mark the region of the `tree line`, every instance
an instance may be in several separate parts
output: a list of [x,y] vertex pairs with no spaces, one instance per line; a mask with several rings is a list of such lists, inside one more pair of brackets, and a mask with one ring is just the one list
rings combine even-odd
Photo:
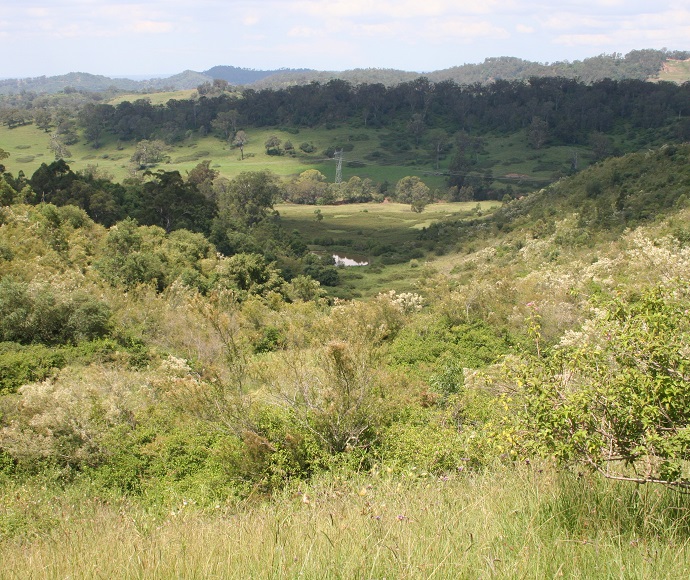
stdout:
[[191,100],[170,100],[165,104],[154,105],[144,98],[112,105],[92,100],[80,103],[77,109],[56,109],[51,117],[46,117],[47,105],[29,102],[3,109],[2,123],[12,127],[28,122],[40,122],[46,131],[59,127],[70,115],[83,130],[87,140],[97,147],[105,133],[125,141],[159,138],[171,143],[183,139],[189,131],[225,134],[229,125],[235,130],[246,126],[310,127],[348,122],[355,126],[392,128],[409,122],[416,114],[427,129],[442,127],[450,132],[463,131],[475,134],[490,132],[509,133],[529,127],[536,120],[542,123],[552,139],[563,144],[585,144],[593,131],[608,133],[623,121],[638,129],[674,128],[673,138],[687,139],[690,135],[689,108],[690,84],[654,83],[637,80],[603,80],[588,84],[563,77],[531,78],[527,81],[497,80],[490,84],[461,85],[449,80],[435,83],[423,77],[388,87],[378,83],[352,84],[340,79],[281,89],[247,90],[240,92],[210,93]]

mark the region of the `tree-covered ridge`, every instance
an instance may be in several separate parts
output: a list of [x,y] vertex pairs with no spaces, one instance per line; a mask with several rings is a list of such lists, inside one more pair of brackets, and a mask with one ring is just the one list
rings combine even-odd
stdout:
[[462,130],[478,134],[493,131],[507,133],[528,127],[536,118],[544,122],[549,135],[563,143],[577,143],[587,139],[592,131],[607,132],[623,119],[638,128],[657,129],[678,118],[679,131],[687,117],[688,86],[628,80],[624,81],[603,80],[589,85],[563,78],[533,78],[528,81],[498,81],[488,86],[475,85],[465,86],[449,81],[434,84],[427,79],[421,78],[390,87],[379,84],[354,85],[340,80],[276,90],[246,90],[240,95],[224,94],[191,101],[170,101],[165,105],[153,105],[144,99],[115,105],[91,105],[81,116],[82,124],[90,126],[94,124],[124,140],[149,138],[164,127],[183,133],[188,130],[213,131],[212,122],[222,113],[236,110],[242,123],[249,126],[312,126],[349,121],[365,126],[384,127],[399,123],[409,123],[415,114],[420,115],[424,128],[443,127],[450,132]]
[[[587,84],[571,78],[531,76],[528,81],[495,79],[491,84],[459,84],[450,80],[435,82],[423,77],[390,86],[382,84],[353,84],[341,79],[277,89],[233,89],[227,81],[217,79],[198,85],[194,98],[153,102],[145,98],[106,104],[101,95],[70,90],[56,95],[39,95],[29,92],[4,98],[0,121],[10,130],[25,128],[31,135],[29,143],[18,141],[11,162],[38,164],[41,130],[56,159],[73,159],[74,145],[80,160],[102,158],[110,169],[133,176],[169,162],[189,172],[189,163],[207,159],[224,171],[241,172],[231,151],[238,151],[237,161],[245,163],[245,149],[252,149],[249,158],[269,155],[282,173],[304,173],[306,163],[324,174],[339,150],[347,156],[346,171],[362,180],[336,192],[305,179],[293,184],[284,200],[328,203],[372,199],[379,193],[392,195],[407,166],[410,175],[422,179],[429,191],[416,206],[423,209],[425,200],[444,198],[452,201],[498,199],[523,195],[536,183],[552,181],[606,157],[658,145],[686,141],[690,133],[688,84],[607,79]],[[173,156],[174,148],[203,146],[187,155]],[[306,139],[299,138],[300,131],[310,134]],[[441,189],[441,175],[449,189]],[[118,161],[129,158],[129,167]]]
[[485,58],[483,63],[462,65],[421,74],[408,71],[375,68],[340,71],[316,71],[308,69],[255,70],[231,66],[216,66],[202,72],[186,71],[169,77],[139,81],[75,72],[60,76],[0,80],[0,95],[24,92],[49,93],[62,91],[67,87],[83,91],[108,91],[112,90],[144,92],[192,89],[200,84],[218,79],[237,85],[252,86],[256,88],[279,88],[316,82],[324,83],[337,79],[356,84],[382,84],[389,86],[411,81],[423,75],[434,82],[451,81],[461,84],[488,84],[498,80],[526,80],[532,77],[563,77],[589,83],[605,79],[622,80],[626,79],[647,80],[658,77],[665,62],[672,60],[683,60],[690,57],[687,51],[643,49],[632,51],[624,55],[617,53],[600,55],[573,62],[566,61],[549,63],[534,62],[507,56]]
[[507,56],[486,58],[482,63],[461,65],[445,69],[426,72],[421,75],[417,73],[387,69],[357,69],[346,71],[315,71],[279,73],[256,82],[256,88],[282,88],[286,86],[319,82],[323,83],[337,79],[357,84],[381,83],[388,86],[412,81],[422,75],[433,82],[451,81],[461,84],[489,84],[497,80],[524,81],[533,77],[561,77],[591,83],[606,79],[619,80],[649,80],[658,77],[665,63],[671,60],[684,60],[690,57],[688,51],[671,51],[646,49],[632,51],[624,55],[619,53],[603,54],[578,61],[545,62],[534,62]]
[[89,92],[154,92],[164,90],[174,90],[191,89],[204,82],[212,82],[213,78],[203,73],[188,70],[165,78],[153,78],[148,80],[140,81],[124,78],[113,78],[85,72],[73,72],[63,75],[51,77],[37,77],[17,79],[6,79],[0,80],[0,95],[10,95],[30,92],[38,94],[51,94],[66,90]]

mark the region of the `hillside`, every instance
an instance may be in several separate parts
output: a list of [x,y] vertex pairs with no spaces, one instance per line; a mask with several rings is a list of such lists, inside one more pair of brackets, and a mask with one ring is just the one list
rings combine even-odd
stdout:
[[144,93],[165,90],[179,90],[196,88],[201,83],[212,81],[212,77],[193,71],[185,71],[169,77],[137,81],[124,78],[112,78],[88,73],[76,72],[54,77],[39,77],[19,79],[10,79],[0,80],[0,95],[10,95],[23,92],[46,93],[57,93],[65,90],[86,91],[98,92],[113,91],[139,92]]
[[[360,69],[340,72],[310,71],[297,73],[285,72],[266,77],[255,84],[260,88],[273,88],[339,79],[354,83],[382,83],[388,86],[410,81],[422,75],[435,83],[451,81],[461,85],[486,84],[497,80],[522,81],[532,78],[559,77],[590,83],[604,79],[621,80],[625,79],[646,80],[659,77],[668,61],[673,68],[675,60],[689,58],[686,52],[669,52],[653,50],[636,50],[623,56],[619,54],[608,55],[604,54],[578,61],[545,63],[533,62],[513,57],[499,57],[487,58],[483,63],[462,65],[446,69],[426,72],[422,74],[405,71],[378,69]],[[675,82],[684,82],[690,78],[681,68],[675,77],[663,79]]]
[[84,91],[103,91],[112,90],[147,93],[163,90],[178,90],[193,89],[202,84],[217,79],[226,81],[234,85],[245,85],[260,88],[278,88],[341,79],[355,84],[368,83],[380,83],[391,86],[423,76],[434,82],[452,81],[459,84],[489,83],[498,80],[526,80],[532,77],[561,77],[589,83],[604,79],[622,80],[627,79],[645,80],[663,77],[664,67],[677,71],[667,79],[680,84],[690,79],[686,69],[680,68],[674,63],[688,58],[688,52],[645,49],[632,51],[624,56],[619,54],[604,54],[572,62],[539,63],[512,57],[492,57],[479,64],[466,64],[442,70],[419,72],[372,68],[341,71],[317,71],[306,69],[255,70],[226,65],[213,67],[203,72],[187,71],[165,78],[140,81],[118,78],[112,78],[86,73],[71,73],[60,76],[0,80],[0,95],[16,94],[25,91],[40,93],[52,93],[61,91],[68,87]]
[[[478,574],[509,577],[685,577],[690,567],[689,497],[690,479],[687,457],[690,279],[690,147],[687,143],[606,159],[538,191],[499,203],[434,203],[427,214],[390,201],[347,205],[274,205],[280,184],[267,172],[244,172],[225,180],[202,162],[185,176],[160,170],[120,184],[97,170],[76,174],[59,160],[29,178],[7,173],[0,180],[0,549],[4,571],[15,576],[84,576],[84,570],[123,577],[261,577],[269,570],[277,577],[460,577]],[[339,250],[368,251],[370,265],[337,269],[328,258]],[[286,191],[302,192],[309,174]]]
[[[360,191],[359,182],[367,181],[367,188],[391,196],[403,177],[421,178],[433,198],[453,201],[513,198],[578,171],[604,158],[687,140],[690,133],[687,84],[603,80],[588,84],[551,76],[526,82],[501,80],[486,87],[477,84],[465,86],[450,82],[435,85],[424,78],[389,87],[380,84],[356,86],[341,80],[273,90],[236,90],[224,82],[206,83],[194,93],[161,92],[148,99],[133,93],[107,101],[97,94],[71,91],[38,97],[27,93],[9,98],[0,110],[0,134],[7,159],[3,162],[13,173],[30,175],[56,158],[66,159],[73,171],[91,171],[94,166],[121,179],[141,176],[145,170],[190,172],[200,161],[208,161],[221,176],[229,178],[245,171],[267,169],[291,181],[309,169],[316,171],[323,183],[336,181],[335,151],[342,151],[343,161],[340,171],[344,191]],[[340,193],[335,198],[358,197]]]
[[314,72],[309,69],[292,69],[270,70],[259,70],[249,69],[231,66],[215,66],[208,70],[203,72],[203,74],[214,79],[219,79],[224,80],[233,85],[248,85],[253,84],[267,77],[283,74],[297,74]]

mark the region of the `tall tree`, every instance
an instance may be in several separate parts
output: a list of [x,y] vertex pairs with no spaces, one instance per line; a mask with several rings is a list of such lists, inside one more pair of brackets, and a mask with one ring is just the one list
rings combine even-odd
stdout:
[[139,169],[145,169],[145,168],[159,163],[165,159],[166,153],[168,148],[164,142],[159,140],[150,141],[145,139],[136,144],[137,145],[134,153],[129,160],[134,163]]
[[245,144],[248,142],[248,136],[244,130],[238,130],[232,143],[241,150],[241,160],[245,159],[243,153]]
[[435,167],[437,171],[440,166],[440,161],[441,155],[447,147],[449,140],[448,132],[441,128],[436,128],[429,132],[428,141],[435,159]]
[[136,215],[140,222],[147,225],[156,225],[161,227],[167,232],[177,229],[187,229],[191,231],[206,233],[210,231],[210,224],[215,212],[215,205],[202,194],[198,190],[193,184],[187,183],[183,180],[179,172],[158,171],[154,173],[148,172],[144,174],[151,179],[144,184],[141,194],[140,206]]
[[51,127],[53,126],[52,119],[52,115],[50,111],[46,108],[41,108],[34,111],[34,124],[45,132],[49,132]]
[[269,155],[280,155],[281,153],[280,147],[282,142],[276,135],[271,135],[265,142],[266,153]]
[[235,109],[229,111],[218,113],[215,119],[211,122],[211,126],[216,130],[220,132],[223,139],[228,140],[233,134],[237,132],[237,125],[239,118],[239,112]]
[[548,131],[549,127],[547,122],[543,119],[535,116],[532,119],[528,132],[528,139],[531,146],[535,149],[541,149],[548,139],[549,134]]
[[9,158],[10,154],[10,153],[5,151],[4,149],[0,148],[0,174],[1,174],[5,171],[5,167],[1,162],[5,159]]
[[218,205],[220,218],[229,223],[233,223],[238,227],[249,227],[264,219],[273,206],[274,200],[279,197],[280,189],[277,176],[269,171],[265,170],[258,172],[242,172],[228,183],[224,191],[219,194]]
[[426,124],[424,121],[423,115],[419,113],[414,113],[407,126],[410,133],[413,137],[415,141],[415,146],[418,147],[421,138],[427,128]]
[[206,198],[215,202],[216,198],[216,193],[214,187],[214,182],[219,175],[218,171],[210,167],[210,160],[204,160],[187,173],[187,183],[196,187],[199,192],[203,194]]
[[399,203],[409,203],[414,212],[421,213],[431,199],[431,193],[429,188],[417,176],[405,176],[396,184],[396,198]]

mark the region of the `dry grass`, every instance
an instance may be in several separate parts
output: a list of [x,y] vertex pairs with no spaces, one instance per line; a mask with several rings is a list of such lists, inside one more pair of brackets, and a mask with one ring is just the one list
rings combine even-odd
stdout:
[[[48,529],[28,529],[0,543],[1,578],[455,578],[468,577],[685,578],[690,571],[687,542],[667,529],[658,537],[639,535],[646,528],[629,529],[603,511],[608,508],[593,501],[591,507],[569,506],[569,501],[615,496],[612,488],[598,489],[596,483],[581,482],[575,493],[559,484],[557,474],[549,469],[518,468],[445,479],[405,474],[395,476],[371,474],[345,480],[333,477],[310,486],[296,487],[270,502],[218,508],[205,512],[183,502],[171,509],[120,502],[111,504],[95,500],[77,502],[63,496],[48,498],[40,509],[24,500],[23,509],[33,511],[34,525],[52,516]],[[22,510],[21,493],[15,489],[11,499],[5,491],[5,516]],[[572,507],[582,520],[575,523],[567,511]]]
[[657,79],[654,80],[673,82],[681,84],[690,80],[690,59],[688,60],[668,60],[664,65]]

